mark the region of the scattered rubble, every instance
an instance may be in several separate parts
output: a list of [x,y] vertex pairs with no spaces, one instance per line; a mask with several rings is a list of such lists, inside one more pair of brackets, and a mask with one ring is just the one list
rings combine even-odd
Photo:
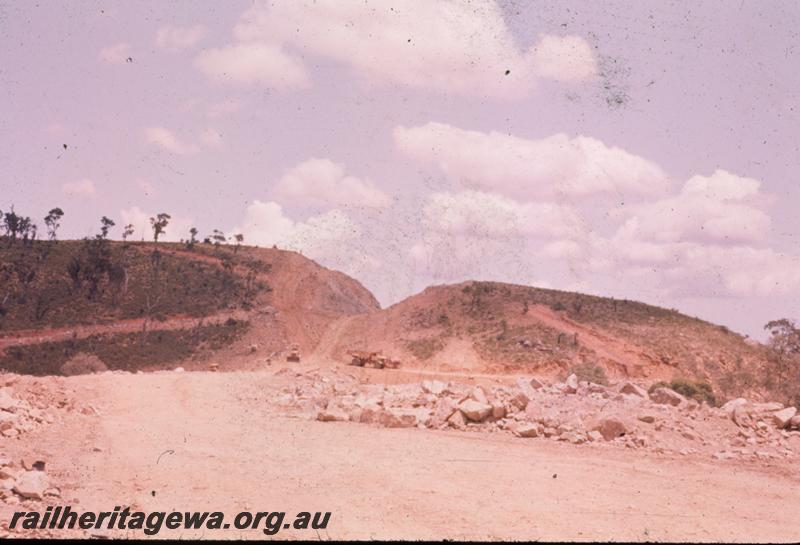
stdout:
[[749,459],[766,460],[787,456],[792,452],[789,441],[797,441],[795,448],[800,447],[800,417],[794,407],[787,408],[780,404],[752,403],[744,399],[730,401],[718,409],[689,399],[668,388],[657,388],[650,395],[642,385],[629,381],[610,386],[581,382],[572,374],[565,382],[548,385],[529,377],[519,378],[514,385],[470,386],[462,383],[426,380],[419,383],[387,385],[362,384],[355,377],[332,370],[315,370],[296,374],[298,382],[282,390],[277,402],[300,411],[308,417],[327,422],[352,422],[392,428],[405,427],[508,433],[524,439],[551,439],[578,445],[587,443],[683,454],[701,454],[718,459]]

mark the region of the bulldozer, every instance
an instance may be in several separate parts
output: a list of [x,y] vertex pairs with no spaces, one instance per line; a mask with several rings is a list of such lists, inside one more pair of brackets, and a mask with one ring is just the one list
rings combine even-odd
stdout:
[[351,365],[362,367],[372,367],[377,369],[392,368],[399,368],[400,362],[383,355],[380,351],[350,351],[349,354],[351,358]]
[[292,344],[290,348],[289,352],[286,357],[286,362],[300,362],[299,344]]

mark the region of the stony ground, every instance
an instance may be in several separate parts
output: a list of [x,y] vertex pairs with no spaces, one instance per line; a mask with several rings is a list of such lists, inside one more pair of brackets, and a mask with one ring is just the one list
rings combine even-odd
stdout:
[[[293,367],[229,373],[160,372],[149,374],[107,373],[66,378],[0,375],[0,535],[19,537],[127,537],[102,530],[72,533],[10,532],[6,526],[12,512],[68,504],[81,509],[112,510],[117,504],[143,510],[221,510],[231,515],[241,510],[332,511],[329,528],[319,535],[289,530],[277,537],[315,539],[497,539],[713,541],[797,541],[800,531],[796,510],[800,497],[798,421],[791,408],[736,400],[719,409],[700,405],[665,389],[649,394],[633,382],[603,386],[576,382],[543,384],[531,378],[436,376],[340,367],[324,368]],[[163,532],[158,536],[178,538],[262,538],[260,531],[204,531]]]

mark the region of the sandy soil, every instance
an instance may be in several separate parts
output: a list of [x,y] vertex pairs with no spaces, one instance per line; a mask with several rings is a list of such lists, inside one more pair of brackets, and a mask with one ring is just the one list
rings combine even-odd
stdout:
[[[52,480],[62,489],[62,499],[48,503],[70,503],[83,509],[108,510],[119,504],[145,510],[223,510],[230,516],[240,511],[332,511],[332,518],[325,532],[286,530],[276,537],[310,539],[523,539],[530,540],[797,541],[800,537],[800,476],[795,457],[768,465],[682,457],[545,441],[524,441],[509,435],[409,429],[388,429],[350,423],[325,423],[294,418],[265,401],[268,392],[291,384],[291,377],[264,372],[109,374],[58,379],[68,395],[96,408],[98,415],[88,416],[75,412],[16,440],[1,439],[3,455],[13,459],[24,457],[46,460]],[[159,538],[263,538],[261,531],[161,531]],[[38,504],[25,503],[21,506],[0,505],[0,521],[8,521],[11,511]]]

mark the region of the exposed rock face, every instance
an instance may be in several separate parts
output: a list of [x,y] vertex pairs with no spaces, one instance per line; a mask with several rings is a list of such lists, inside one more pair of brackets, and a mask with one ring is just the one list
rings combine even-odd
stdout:
[[600,433],[605,441],[609,441],[623,436],[628,433],[628,429],[624,423],[620,420],[615,418],[603,418],[594,425],[592,431],[596,431]]

